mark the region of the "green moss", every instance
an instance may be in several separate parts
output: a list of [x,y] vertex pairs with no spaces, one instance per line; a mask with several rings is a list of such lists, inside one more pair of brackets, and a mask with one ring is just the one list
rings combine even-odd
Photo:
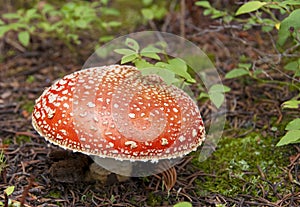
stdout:
[[31,142],[31,138],[29,136],[23,135],[18,135],[17,137],[16,135],[16,140],[17,144],[21,145],[28,142]]
[[21,145],[25,143],[31,142],[31,138],[29,136],[23,135],[15,135],[17,136],[13,139],[9,137],[7,138],[3,138],[2,142],[3,142],[4,145],[16,144]]
[[26,82],[30,84],[34,82],[35,81],[35,77],[33,75],[29,75],[26,79]]
[[[197,194],[201,195],[205,195],[209,193],[220,193],[227,196],[236,196],[239,194],[249,194],[255,196],[263,196],[262,188],[267,193],[270,200],[276,200],[276,197],[272,193],[272,184],[281,183],[284,179],[282,167],[289,165],[289,157],[292,153],[290,147],[285,147],[279,148],[275,146],[278,140],[271,137],[263,138],[259,133],[253,133],[245,138],[223,138],[219,143],[217,151],[209,158],[203,162],[198,162],[198,159],[194,159],[192,163],[208,174],[212,175],[197,180],[196,183],[199,186]],[[289,183],[287,183],[277,186],[276,192],[284,194],[290,193],[291,187],[288,187]]]
[[54,190],[53,190],[49,191],[49,193],[45,196],[47,197],[54,198],[58,199],[56,198],[61,198],[62,196],[60,191]]
[[147,204],[150,206],[159,206],[163,200],[163,199],[162,197],[151,192],[150,192],[147,197]]

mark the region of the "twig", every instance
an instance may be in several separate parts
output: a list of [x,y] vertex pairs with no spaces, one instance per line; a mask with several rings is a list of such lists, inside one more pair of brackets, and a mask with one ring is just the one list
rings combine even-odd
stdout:
[[22,196],[20,200],[20,206],[23,207],[25,202],[25,200],[28,194],[30,189],[31,189],[32,185],[33,185],[34,177],[32,174],[28,180],[28,184],[26,188],[24,190],[22,194]]
[[6,192],[4,192],[4,207],[8,207],[8,196]]
[[180,36],[183,38],[185,38],[185,11],[186,9],[185,0],[181,0],[180,5]]
[[21,52],[25,52],[26,50],[24,47],[17,42],[16,42],[11,39],[7,37],[5,39],[6,44],[7,43]]

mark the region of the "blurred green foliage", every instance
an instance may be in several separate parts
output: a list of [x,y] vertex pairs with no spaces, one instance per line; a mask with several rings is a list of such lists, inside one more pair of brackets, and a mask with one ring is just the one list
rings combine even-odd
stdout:
[[[283,65],[282,73],[287,77],[289,77],[290,81],[277,81],[278,84],[287,85],[293,90],[297,90],[298,95],[289,100],[285,101],[282,105],[282,109],[294,109],[300,107],[300,83],[299,79],[300,75],[300,55],[299,51],[300,45],[300,1],[294,0],[284,0],[286,1],[276,0],[272,1],[268,0],[264,0],[260,1],[250,1],[243,4],[234,12],[230,11],[223,11],[215,8],[207,1],[196,1],[196,5],[204,8],[204,15],[210,15],[212,19],[220,18],[227,24],[237,22],[243,24],[243,29],[246,30],[253,28],[260,28],[262,32],[273,33],[269,36],[276,32],[277,33],[276,48],[274,48],[278,53],[278,61],[277,65]],[[241,62],[238,67],[228,72],[225,76],[225,78],[240,78],[246,76],[248,76],[259,81],[268,82],[260,77],[260,74],[264,73],[264,69],[256,68],[253,64]],[[293,143],[300,143],[300,130],[296,129],[297,130],[289,130],[279,143],[277,146]],[[276,63],[270,63],[270,65],[274,64]]]

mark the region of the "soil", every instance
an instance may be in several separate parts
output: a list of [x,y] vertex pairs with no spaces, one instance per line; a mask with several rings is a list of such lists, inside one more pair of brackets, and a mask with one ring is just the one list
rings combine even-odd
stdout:
[[[289,184],[289,193],[271,198],[265,194],[256,196],[252,194],[226,195],[221,192],[215,192],[199,193],[199,182],[205,182],[209,178],[217,176],[213,170],[206,172],[192,162],[194,155],[187,155],[183,161],[176,166],[178,177],[174,187],[168,192],[164,188],[162,182],[162,174],[141,178],[130,178],[119,182],[116,175],[108,173],[101,182],[92,178],[86,179],[87,175],[93,162],[89,157],[79,154],[63,151],[47,142],[35,132],[31,124],[31,114],[35,99],[41,95],[42,91],[53,83],[56,79],[80,69],[87,57],[93,53],[93,48],[89,47],[90,40],[84,40],[78,48],[81,52],[71,52],[62,42],[51,39],[44,40],[36,36],[31,39],[31,47],[26,49],[17,42],[15,33],[10,33],[0,40],[0,52],[2,59],[0,63],[0,145],[3,150],[6,162],[5,166],[0,166],[1,171],[0,186],[1,192],[9,186],[15,186],[14,192],[8,197],[4,194],[0,193],[0,199],[4,204],[9,200],[27,206],[171,206],[180,201],[189,201],[195,206],[215,206],[219,204],[230,206],[300,206],[299,179],[300,148],[296,146],[288,146],[287,162],[278,168],[284,169],[280,179]],[[261,82],[250,78],[240,79],[224,79],[223,83],[231,88],[230,92],[226,94],[227,106],[227,123],[224,137],[237,138],[242,138],[254,132],[264,137],[274,137],[276,142],[284,133],[284,125],[290,120],[299,116],[300,110],[281,110],[281,103],[295,96],[296,92],[290,89],[289,85],[278,85],[276,81],[290,81],[289,77],[280,72],[282,66],[273,64],[276,60],[276,51],[272,45],[276,34],[261,33],[259,28],[244,31],[236,27],[226,27],[221,23],[202,15],[202,9],[191,6],[189,0],[183,17],[179,12],[172,11],[163,20],[138,27],[135,31],[143,31],[155,28],[159,30],[183,36],[197,45],[212,59],[221,77],[237,66],[242,57],[246,58],[248,62],[256,63],[255,68],[263,68],[265,72],[259,78],[273,81]],[[200,101],[199,105],[204,119],[209,123],[209,111],[214,110],[210,101]],[[265,177],[264,182],[268,182],[268,172],[264,172]],[[274,125],[279,129],[275,132],[271,130]],[[267,192],[258,185],[257,189]]]

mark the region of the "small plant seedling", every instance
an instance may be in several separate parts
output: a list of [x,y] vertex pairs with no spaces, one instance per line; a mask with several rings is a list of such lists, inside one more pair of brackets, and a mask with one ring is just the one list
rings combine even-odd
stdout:
[[220,108],[223,103],[224,103],[225,99],[225,93],[230,91],[231,89],[228,87],[221,84],[214,84],[209,88],[208,93],[204,92],[200,93],[198,99],[209,98],[212,102],[217,108]]
[[0,207],[9,206],[7,207],[16,206],[20,206],[20,203],[16,201],[17,202],[11,202],[13,201],[9,199],[8,196],[9,196],[14,192],[15,188],[15,186],[9,186],[3,191],[4,193],[4,203],[0,201]]
[[[106,20],[110,17],[119,15],[119,11],[107,7],[107,1],[97,1],[92,3],[81,1],[74,1],[60,4],[59,8],[49,3],[46,3],[41,6],[38,2],[32,7],[34,8],[26,9],[22,8],[12,13],[5,13],[0,16],[2,20],[0,18],[0,38],[9,32],[14,32],[17,34],[18,40],[24,47],[29,47],[31,36],[39,36],[43,38],[57,38],[63,41],[70,48],[72,48],[72,44],[81,44],[80,37],[87,30],[93,31],[97,28],[106,31],[111,30],[111,28],[119,27],[122,24],[118,21]],[[99,41],[105,41],[109,39],[109,36],[102,35]]]
[[0,153],[0,175],[7,166],[6,161],[6,159],[5,158],[3,148]]
[[289,122],[286,127],[285,130],[287,130],[287,132],[277,144],[277,146],[281,146],[289,144],[300,143],[300,117]]
[[[128,37],[125,41],[125,48],[114,49],[114,51],[119,54],[123,55],[121,59],[121,64],[125,64],[130,63],[134,64],[138,69],[140,69],[143,75],[155,74],[160,76],[167,84],[173,84],[179,87],[181,87],[189,84],[196,83],[196,81],[189,72],[190,69],[186,62],[183,59],[171,57],[167,55],[166,50],[167,44],[164,42],[158,42],[155,44],[151,44],[141,49],[139,43],[135,40]],[[225,100],[225,95],[223,94],[231,90],[227,87],[220,84],[214,84],[208,91],[208,93],[201,93],[200,98],[209,98],[215,105],[218,109],[222,105]]]
[[4,191],[6,194],[8,196],[12,194],[14,192],[15,186],[8,186]]
[[[158,43],[154,45],[149,45],[144,48],[141,48],[136,40],[127,37],[125,44],[126,48],[115,49],[114,51],[119,54],[123,55],[121,60],[121,64],[132,63],[139,69],[141,70],[144,75],[151,74],[156,74],[160,76],[169,84],[173,84],[179,82],[185,81],[188,83],[196,83],[195,79],[191,77],[191,76],[188,72],[188,67],[184,60],[177,58],[170,58],[166,53],[164,47],[165,43]],[[166,61],[162,61],[162,54],[165,60]]]

